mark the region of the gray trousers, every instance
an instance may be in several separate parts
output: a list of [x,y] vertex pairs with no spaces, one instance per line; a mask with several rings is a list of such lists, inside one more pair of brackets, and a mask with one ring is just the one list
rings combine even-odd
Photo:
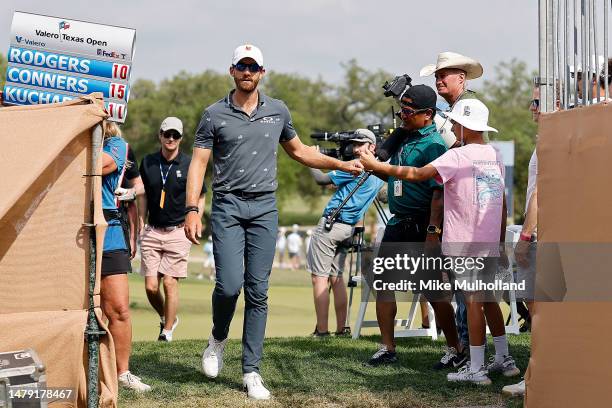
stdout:
[[267,301],[268,283],[274,257],[278,224],[278,211],[276,205],[275,193],[266,194],[258,197],[245,199],[232,194],[213,193],[211,223],[216,274],[216,283],[212,298],[213,320],[213,337],[219,341],[227,338],[230,326],[241,289],[244,285],[245,309],[242,342],[243,350],[242,363],[243,373],[258,372],[262,357],[268,308]]

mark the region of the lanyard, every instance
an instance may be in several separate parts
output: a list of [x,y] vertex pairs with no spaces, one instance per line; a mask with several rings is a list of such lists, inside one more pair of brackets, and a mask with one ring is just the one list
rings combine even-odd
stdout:
[[174,163],[175,162],[171,163],[167,170],[165,175],[164,175],[161,162],[160,161],[159,167],[160,169],[160,173],[162,181],[162,188],[164,188],[170,171]]
[[162,183],[162,187],[159,205],[162,209],[164,208],[165,198],[165,185],[170,171],[174,163],[171,163],[167,170],[165,175],[164,175],[161,162],[160,162],[159,166]]

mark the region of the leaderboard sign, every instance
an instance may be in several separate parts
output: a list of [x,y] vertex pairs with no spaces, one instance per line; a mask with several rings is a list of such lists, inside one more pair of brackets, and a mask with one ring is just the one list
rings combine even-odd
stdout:
[[129,85],[136,33],[133,29],[20,12],[15,12],[12,23],[10,47],[7,56],[8,64],[4,89],[4,100],[6,104],[25,105],[62,102],[94,92],[100,92],[104,95],[106,108],[112,119],[123,124],[127,115],[127,105],[129,98]]

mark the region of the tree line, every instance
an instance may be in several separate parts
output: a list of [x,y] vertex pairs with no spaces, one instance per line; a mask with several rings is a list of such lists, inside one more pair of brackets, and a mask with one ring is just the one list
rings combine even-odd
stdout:
[[[310,137],[311,132],[326,130],[333,131],[354,129],[381,122],[387,129],[392,126],[391,106],[395,106],[392,100],[383,96],[382,84],[400,73],[390,73],[383,70],[368,70],[352,60],[340,65],[343,72],[342,80],[337,83],[330,83],[320,78],[312,78],[293,73],[268,72],[260,85],[261,89],[272,97],[282,99],[290,109],[295,127],[302,140],[308,144],[314,144]],[[207,70],[199,73],[182,71],[170,78],[157,82],[145,79],[136,80],[131,87],[128,116],[122,130],[126,138],[140,158],[158,148],[157,136],[160,123],[166,116],[177,116],[184,122],[185,135],[182,148],[190,153],[193,143],[195,130],[205,107],[224,97],[234,85],[228,74]],[[493,80],[475,82],[469,87],[476,91],[489,107],[491,113],[490,124],[500,130],[498,134],[488,134],[494,140],[511,140],[515,142],[515,174],[514,195],[515,221],[521,222],[527,181],[528,162],[535,143],[536,126],[528,109],[531,98],[531,78],[534,74],[529,72],[525,63],[514,59],[495,66]],[[280,208],[288,197],[299,195],[308,205],[317,202],[322,190],[312,181],[307,169],[290,159],[280,148],[278,170],[279,184],[278,195]],[[6,58],[0,53],[0,72],[6,72]],[[420,83],[415,73],[413,83]],[[4,74],[0,83],[4,85]]]

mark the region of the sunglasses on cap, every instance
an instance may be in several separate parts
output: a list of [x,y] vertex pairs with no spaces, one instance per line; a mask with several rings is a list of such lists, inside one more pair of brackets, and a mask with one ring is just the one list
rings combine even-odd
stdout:
[[258,64],[259,63],[254,62],[250,64],[242,63],[243,62],[239,62],[236,64],[232,66],[239,72],[244,72],[248,69],[251,73],[255,73],[259,72],[264,68]]
[[178,140],[182,138],[182,135],[177,132],[178,131],[173,130],[169,130],[169,131],[162,132],[162,137],[166,138],[167,139],[171,138],[175,140]]

